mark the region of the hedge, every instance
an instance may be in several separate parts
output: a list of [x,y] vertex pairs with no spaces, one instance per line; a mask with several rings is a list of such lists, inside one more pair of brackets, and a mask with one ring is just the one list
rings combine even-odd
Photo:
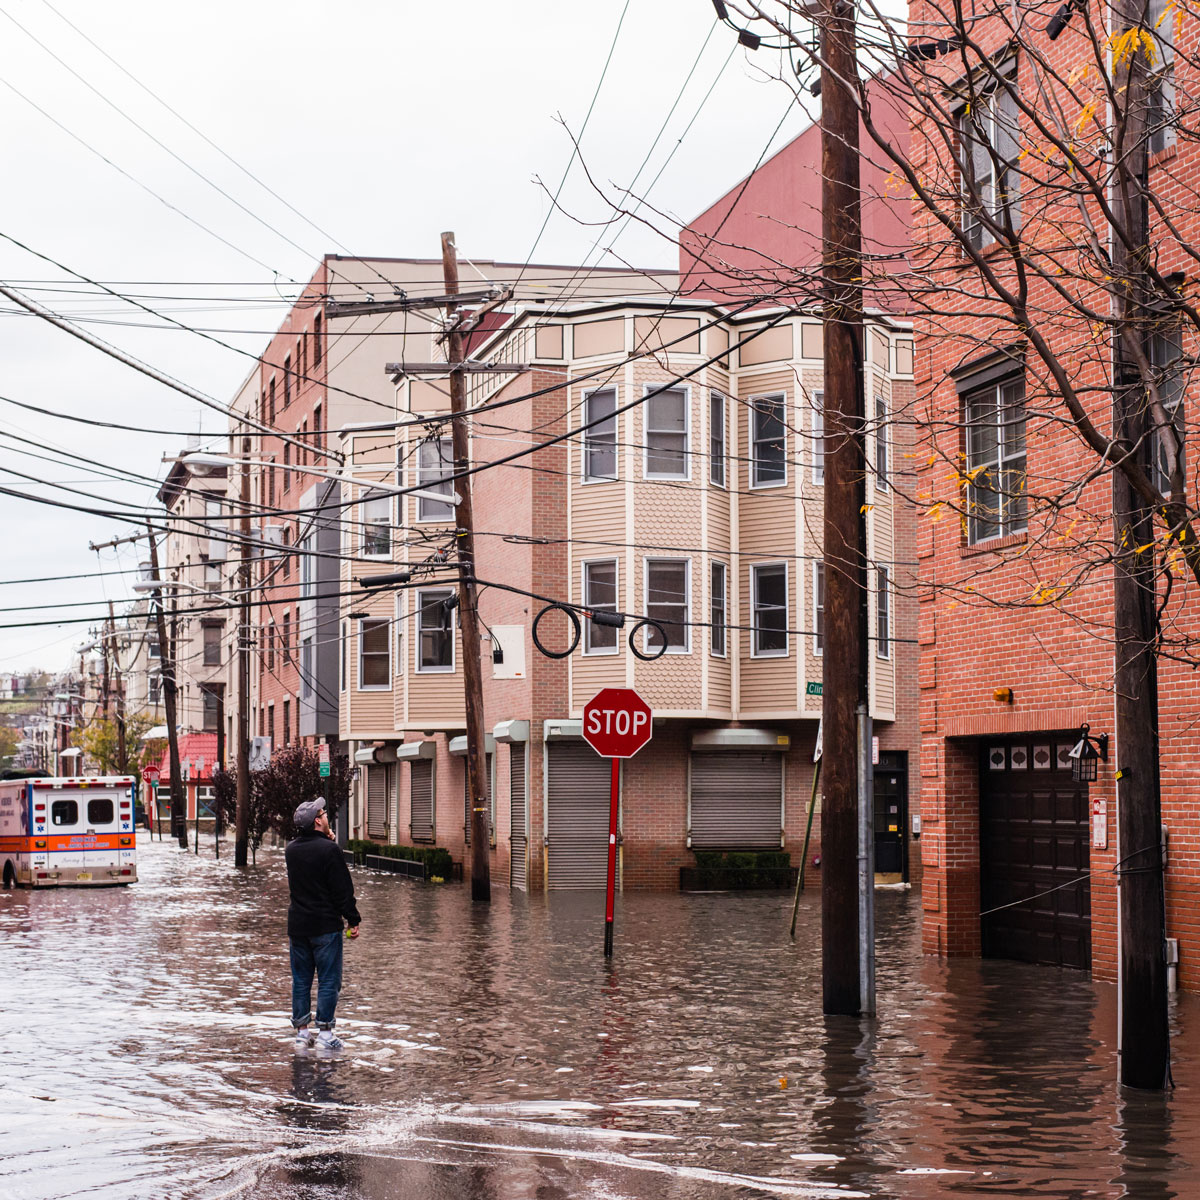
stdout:
[[356,863],[362,865],[366,854],[420,862],[426,865],[426,878],[440,877],[445,880],[451,879],[452,859],[449,851],[444,848],[435,846],[412,846],[392,844],[383,844],[364,839],[349,839],[346,844],[346,849],[352,852]]
[[695,850],[696,866],[703,870],[745,870],[782,869],[791,866],[789,852],[781,850],[759,851],[715,851]]

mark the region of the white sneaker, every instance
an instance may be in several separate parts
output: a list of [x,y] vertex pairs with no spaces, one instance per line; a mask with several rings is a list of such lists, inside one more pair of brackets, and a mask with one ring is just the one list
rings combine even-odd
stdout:
[[297,1049],[313,1047],[315,1040],[315,1036],[310,1028],[307,1027],[296,1030],[295,1039],[295,1046]]
[[334,1033],[331,1029],[325,1029],[318,1032],[315,1043],[316,1047],[320,1049],[331,1050],[339,1050],[343,1048],[343,1043]]

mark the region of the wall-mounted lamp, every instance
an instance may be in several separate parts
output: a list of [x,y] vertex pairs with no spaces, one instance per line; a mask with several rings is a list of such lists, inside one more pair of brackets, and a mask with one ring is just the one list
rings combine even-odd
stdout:
[[1079,729],[1079,742],[1067,753],[1072,762],[1072,781],[1077,782],[1091,782],[1097,780],[1098,762],[1102,757],[1107,763],[1108,757],[1108,735],[1104,734],[1094,738],[1089,735],[1090,726],[1085,722]]
[[993,696],[994,701],[1011,705],[1014,701],[1014,696],[1013,689],[1008,687],[994,689]]

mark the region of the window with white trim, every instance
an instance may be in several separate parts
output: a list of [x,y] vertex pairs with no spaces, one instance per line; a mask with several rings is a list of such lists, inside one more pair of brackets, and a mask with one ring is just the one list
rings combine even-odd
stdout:
[[751,565],[751,598],[753,619],[751,657],[769,657],[786,656],[788,652],[788,588],[786,563],[764,563]]
[[786,459],[785,412],[786,397],[782,394],[750,398],[751,474],[750,487],[755,488],[784,486],[787,479]]
[[717,657],[725,657],[727,652],[728,573],[726,563],[714,561],[710,565],[710,654]]
[[341,627],[339,671],[339,691],[345,692],[347,687],[347,654],[348,632],[348,623],[343,621]]
[[397,592],[395,599],[395,619],[394,623],[395,631],[395,674],[404,674],[405,665],[404,644],[403,636],[405,625],[405,594],[402,590]]
[[1177,461],[1186,482],[1186,457],[1183,452],[1185,431],[1184,388],[1185,378],[1181,334],[1177,327],[1168,331],[1154,333],[1150,340],[1150,364],[1154,373],[1154,384],[1171,428],[1159,425],[1155,430],[1153,461],[1153,480],[1163,496],[1170,496],[1172,473]]
[[[416,484],[422,490],[452,497],[453,493],[453,481],[451,477],[454,471],[452,441],[450,437],[428,438],[418,446]],[[439,501],[431,497],[419,496],[417,500],[417,510],[416,521],[421,522],[451,522],[455,516],[453,503]]]
[[454,671],[453,602],[455,593],[449,589],[434,589],[417,592],[418,648],[417,671],[430,673]]
[[825,565],[822,560],[813,563],[813,653],[818,656],[823,655],[824,644],[825,583],[826,579]]
[[687,479],[689,475],[688,442],[689,422],[689,390],[685,387],[674,387],[660,390],[651,386],[644,406],[645,420],[645,459],[644,470],[646,478],[673,479]]
[[890,573],[889,568],[880,566],[876,570],[877,609],[876,614],[876,653],[879,658],[888,659],[891,655],[891,616]]
[[[617,609],[617,589],[618,569],[616,560],[604,560],[583,563],[583,591],[584,607],[592,610],[615,613]],[[618,636],[620,632],[616,627],[599,625],[585,619],[584,642],[584,654],[613,654],[619,651]]]
[[967,431],[967,467],[966,508],[968,519],[968,543],[975,543],[1024,531],[1027,525],[1026,480],[1026,415],[1023,377],[1002,380],[966,394],[964,400]]
[[726,397],[719,392],[713,390],[710,394],[709,419],[709,437],[710,483],[714,486],[726,488],[726,434],[727,404]]
[[887,491],[889,486],[889,418],[887,402],[882,395],[875,395],[875,488],[879,491]]
[[[660,626],[666,638],[666,653],[687,653],[690,649],[689,603],[690,577],[690,559],[650,559],[645,561],[646,583],[646,616]],[[657,650],[662,643],[662,637],[656,628],[649,625],[646,629],[646,650]]]
[[1183,11],[1171,0],[1149,0],[1146,27],[1158,50],[1151,58],[1148,68],[1146,118],[1148,152],[1152,154],[1165,150],[1176,143],[1176,111],[1174,70],[1175,50],[1175,33]]
[[363,491],[360,503],[360,518],[362,525],[362,553],[363,557],[390,558],[392,548],[391,531],[391,496],[386,492],[374,488]]
[[1015,231],[1020,223],[1018,162],[1020,158],[1018,106],[1015,97],[1016,75],[989,87],[962,107],[957,116],[960,145],[960,179],[962,195],[962,226],[968,242],[974,249],[981,249],[996,240],[984,224],[985,217],[1003,229],[1009,222]]
[[823,485],[825,474],[825,452],[824,399],[822,391],[816,391],[810,394],[812,472],[812,482]]
[[583,412],[584,420],[582,457],[583,457],[583,481],[613,480],[617,478],[617,444],[616,389],[599,389],[588,394],[585,399]]
[[391,683],[390,650],[390,621],[386,618],[360,618],[359,626],[358,690],[381,690],[389,688]]

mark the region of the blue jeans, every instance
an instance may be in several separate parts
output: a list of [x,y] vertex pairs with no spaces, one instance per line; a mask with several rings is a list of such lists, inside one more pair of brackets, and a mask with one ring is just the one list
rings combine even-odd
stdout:
[[316,1022],[319,1029],[331,1029],[334,1023],[334,1014],[342,982],[343,934],[341,930],[316,936],[290,939],[290,962],[292,974],[292,1024],[297,1028],[308,1025],[312,1017],[310,1005],[314,972],[318,979]]

